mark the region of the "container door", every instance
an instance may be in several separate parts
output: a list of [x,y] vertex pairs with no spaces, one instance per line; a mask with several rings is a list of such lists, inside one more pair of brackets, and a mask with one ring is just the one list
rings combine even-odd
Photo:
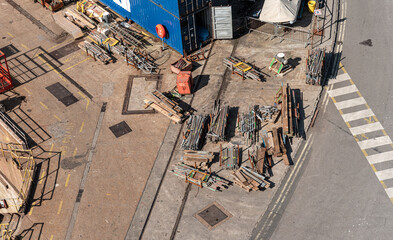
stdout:
[[196,32],[195,23],[195,15],[194,14],[187,16],[181,23],[182,30],[183,44],[183,49],[184,49],[186,53],[190,52],[198,48]]
[[212,16],[213,34],[215,39],[232,39],[233,37],[232,15],[232,13],[231,6],[226,6],[222,7],[212,7]]

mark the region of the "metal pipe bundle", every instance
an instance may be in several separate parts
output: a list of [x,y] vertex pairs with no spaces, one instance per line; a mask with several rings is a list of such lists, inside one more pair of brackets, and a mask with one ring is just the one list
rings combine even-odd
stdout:
[[143,73],[147,74],[151,74],[155,71],[157,67],[155,63],[154,62],[150,60],[149,56],[145,53],[142,52],[136,48],[131,48],[126,51],[126,62],[131,65],[138,69],[142,70]]
[[204,138],[205,138],[205,124],[207,120],[207,116],[199,115],[191,115],[189,119],[187,121],[185,133],[183,135],[183,140],[181,144],[181,148],[184,150],[200,150],[202,146]]
[[210,140],[217,142],[218,141],[225,141],[225,134],[227,123],[227,119],[229,110],[228,106],[221,107],[220,105],[220,101],[215,101],[213,108],[212,113],[210,117],[210,121],[209,130],[207,134],[209,136]]
[[325,55],[325,49],[321,49],[319,48],[317,49],[313,49],[309,55],[307,60],[306,73],[306,83],[309,84],[316,84],[321,85],[322,71]]
[[89,41],[83,41],[85,42],[81,42],[78,46],[83,50],[89,55],[93,57],[95,60],[97,59],[105,63],[107,63],[111,61],[112,59],[106,52],[97,45],[93,43],[87,42]]
[[122,42],[124,44],[126,44],[130,46],[136,46],[134,47],[144,48],[142,41],[143,35],[136,32],[130,29],[126,28],[123,27],[118,24],[113,24],[110,28],[110,30],[116,38]]

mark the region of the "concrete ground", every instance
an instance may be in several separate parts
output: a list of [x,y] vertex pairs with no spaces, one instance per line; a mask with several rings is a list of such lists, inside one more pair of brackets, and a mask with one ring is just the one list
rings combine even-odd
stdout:
[[[6,1],[2,0],[1,4],[4,17],[0,20],[1,32],[0,48],[11,49],[10,45],[17,50],[16,54],[6,56],[13,78],[20,83],[12,92],[1,95],[1,100],[5,100],[13,106],[7,113],[37,144],[34,150],[39,169],[38,175],[39,179],[32,209],[23,217],[16,233],[35,239],[64,239],[76,202],[80,202],[79,208],[72,233],[73,239],[120,239],[124,237],[169,123],[168,119],[159,114],[139,115],[121,115],[125,92],[129,75],[140,75],[138,71],[126,65],[122,58],[114,64],[104,65],[89,58],[79,48],[75,49],[76,43],[68,36],[63,37],[62,32],[54,23],[48,10],[43,9],[39,4],[19,0],[14,1],[29,12],[30,16],[24,16]],[[164,92],[174,87],[174,75],[169,74],[169,64],[179,57],[175,51],[167,50],[167,59],[161,59],[164,65],[160,67],[163,77],[161,87]],[[53,96],[46,88],[55,83],[61,83],[78,101],[67,107]],[[132,132],[117,138],[108,128],[123,121],[131,127]],[[83,193],[77,199],[89,154],[93,155]],[[103,103],[107,103],[101,128],[98,121],[102,111]],[[49,34],[41,29],[40,23],[47,27],[53,34]],[[95,132],[99,134],[96,139],[96,147],[92,149]],[[38,21],[32,24],[31,17]],[[60,56],[56,59],[51,55]],[[155,44],[150,50],[154,50]]]
[[[320,92],[321,87],[306,85],[304,72],[307,51],[301,43],[297,44],[287,41],[280,43],[279,39],[267,40],[265,36],[254,32],[237,40],[229,41],[217,41],[213,47],[210,57],[202,74],[201,84],[193,99],[192,106],[198,113],[209,114],[215,99],[220,99],[231,107],[238,107],[239,113],[246,111],[253,105],[271,105],[276,92],[282,84],[289,83],[292,88],[300,89],[303,93],[303,100],[305,121],[308,122],[316,98]],[[197,239],[201,238],[210,239],[245,239],[251,236],[254,225],[263,214],[271,200],[286,171],[287,167],[277,159],[276,164],[273,168],[274,176],[270,179],[274,184],[273,188],[262,191],[246,193],[237,186],[231,186],[221,192],[213,192],[207,189],[203,189],[193,186],[189,189],[184,181],[170,173],[165,174],[156,199],[147,219],[145,215],[133,220],[133,222],[147,222],[143,232],[142,239],[168,239],[174,237],[178,239]],[[266,82],[260,82],[249,80],[242,80],[238,75],[225,74],[225,67],[222,63],[223,57],[227,57],[232,54],[237,57],[243,58],[261,68],[266,75]],[[213,202],[217,202],[233,215],[229,220],[210,231],[195,218],[195,214]],[[295,70],[283,77],[277,77],[266,69],[271,60],[277,52],[284,52],[296,62]],[[173,169],[172,165],[180,161],[182,154],[179,140],[171,158],[168,170]],[[230,171],[221,171],[217,164],[213,164],[212,171],[217,171],[219,175],[231,181]],[[218,144],[208,142],[202,150],[218,152],[220,148]],[[137,228],[131,224],[128,240],[136,237]],[[239,143],[243,140],[237,136],[231,138],[231,142]],[[299,139],[294,139],[292,147],[296,148]],[[241,144],[242,149],[247,149],[248,146]],[[246,150],[242,159],[246,159]],[[149,195],[151,199],[155,195]]]
[[[15,105],[7,114],[37,143],[35,151],[39,168],[39,179],[33,206],[23,218],[16,233],[35,239],[63,239],[67,234],[72,234],[72,239],[122,239],[133,226],[134,221],[145,223],[147,214],[138,215],[138,209],[145,208],[149,214],[149,220],[145,226],[144,239],[168,238],[175,232],[178,239],[188,238],[195,239],[201,235],[207,238],[240,239],[250,236],[253,227],[265,210],[275,192],[275,187],[259,192],[246,193],[236,186],[217,193],[192,186],[187,199],[183,202],[186,185],[182,180],[166,172],[165,166],[170,159],[170,165],[180,160],[179,140],[171,156],[171,152],[182,127],[169,122],[167,118],[159,114],[133,115],[121,115],[128,76],[141,74],[129,67],[120,58],[116,63],[104,65],[85,56],[81,50],[73,48],[76,43],[55,26],[49,12],[37,4],[20,0],[0,0],[0,4],[5,10],[0,25],[5,31],[1,33],[0,48],[11,45],[19,51],[8,57],[12,75],[20,84],[13,91],[1,96],[1,100],[14,99]],[[219,98],[232,107],[239,107],[240,113],[253,104],[270,105],[274,95],[282,83],[289,83],[292,88],[298,88],[304,93],[305,121],[309,121],[314,101],[319,92],[319,87],[305,85],[304,69],[307,52],[303,44],[295,44],[288,41],[268,40],[256,31],[237,40],[215,42],[207,62],[200,61],[192,76],[201,83],[194,97],[188,96],[184,100],[200,113],[210,113],[214,99]],[[237,57],[241,57],[261,68],[266,74],[266,82],[242,81],[239,77],[226,74],[222,59],[232,54]],[[234,216],[212,231],[208,231],[192,215],[215,200]],[[292,59],[296,69],[284,77],[276,77],[266,69],[272,58],[277,52],[284,52]],[[169,64],[179,58],[179,54],[169,49],[167,59],[161,59],[164,63],[160,68],[163,75],[161,91],[173,89],[176,76],[170,73]],[[79,101],[67,107],[53,96],[45,87],[59,82]],[[124,120],[133,131],[117,139],[108,128]],[[273,167],[274,176],[270,179],[278,187],[287,168],[281,162]],[[150,211],[150,206],[143,197],[148,191],[155,207]],[[31,15],[24,15],[9,3],[17,3]],[[217,152],[219,145],[208,143],[204,149]],[[155,200],[154,196],[157,191],[156,185],[162,186]],[[181,203],[185,209],[178,219]],[[149,182],[152,178],[156,182],[151,189]],[[26,96],[25,102],[16,99],[21,96]],[[152,52],[158,45],[152,41]],[[222,172],[223,177],[230,178],[227,172]],[[293,143],[293,149],[297,144],[296,138]],[[75,222],[73,230],[69,224]]]

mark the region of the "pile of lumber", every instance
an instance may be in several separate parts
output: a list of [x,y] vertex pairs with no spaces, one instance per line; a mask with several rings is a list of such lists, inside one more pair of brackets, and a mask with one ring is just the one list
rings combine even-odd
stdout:
[[317,49],[309,50],[308,53],[308,57],[306,61],[306,83],[314,85],[315,84],[322,85],[323,83],[321,82],[322,76],[322,70],[324,63],[325,53],[325,49],[321,49],[319,48]]
[[235,145],[231,146],[227,146],[226,148],[222,148],[222,144],[220,144],[220,151],[219,160],[220,166],[224,166],[225,169],[233,170],[238,168],[240,164],[240,149],[238,145],[236,147]]
[[85,41],[78,44],[78,47],[82,49],[83,50],[96,61],[97,59],[106,64],[112,61],[112,60],[111,56],[107,54],[105,50],[104,50],[94,43],[91,43],[85,40]]
[[[273,128],[272,131],[267,132],[263,132],[263,140],[262,147],[258,150],[261,151],[258,158],[259,160],[263,157],[262,156],[267,158],[269,165],[269,167],[273,167],[272,166],[271,160],[272,156],[277,157],[282,157],[285,164],[288,165],[290,164],[289,161],[287,154],[287,146],[286,148],[287,141],[285,137],[282,132],[282,129]],[[262,165],[256,168],[260,172]],[[266,157],[263,153],[264,150],[266,153]]]
[[225,141],[227,123],[227,119],[229,110],[229,106],[221,106],[220,101],[220,100],[216,101],[215,101],[210,119],[209,129],[207,135],[211,141]]
[[207,120],[207,116],[201,115],[192,115],[188,118],[185,131],[183,134],[183,140],[181,144],[181,148],[184,150],[200,150],[203,144],[203,142],[205,138],[206,130],[205,132],[205,127]]
[[165,96],[160,92],[157,90],[155,90],[149,94],[147,94],[145,99],[144,100],[145,104],[144,108],[152,107],[152,108],[168,117],[176,123],[181,123],[184,117],[184,113],[183,115],[184,110],[179,106],[177,102],[171,100]]
[[190,166],[194,166],[194,168],[198,169],[200,168],[206,170],[208,167],[212,162],[214,158],[214,154],[212,152],[200,151],[185,150],[184,153],[182,160],[182,162]]
[[213,191],[220,191],[225,188],[228,188],[230,182],[224,179],[207,172],[198,170],[195,168],[187,165],[183,163],[179,163],[175,165],[174,164],[174,169],[170,171],[175,175],[185,180],[186,183],[190,183],[198,186],[201,188],[207,188]]
[[249,192],[252,190],[255,191],[265,188],[265,189],[270,187],[270,182],[266,181],[264,176],[258,173],[251,169],[242,166],[242,167],[237,170],[234,173],[233,171],[234,183],[239,186],[246,191]]
[[250,79],[259,81],[263,81],[264,78],[262,73],[258,70],[252,65],[248,63],[243,62],[241,59],[234,57],[230,56],[232,57],[224,58],[223,62],[225,66],[226,66],[231,70],[232,74],[236,74],[242,77],[243,80],[247,78]]

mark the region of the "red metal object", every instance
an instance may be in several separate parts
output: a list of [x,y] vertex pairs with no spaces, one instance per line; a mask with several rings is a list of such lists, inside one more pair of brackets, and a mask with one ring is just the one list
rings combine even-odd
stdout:
[[12,82],[10,73],[6,58],[4,53],[0,51],[0,93],[4,92],[14,87]]
[[180,72],[177,76],[177,81],[176,81],[178,92],[182,95],[187,95],[192,93],[192,87],[193,83],[192,82],[192,78],[191,71],[180,71]]
[[156,27],[156,31],[159,37],[161,38],[165,38],[166,33],[165,28],[163,25],[159,24],[157,24]]

